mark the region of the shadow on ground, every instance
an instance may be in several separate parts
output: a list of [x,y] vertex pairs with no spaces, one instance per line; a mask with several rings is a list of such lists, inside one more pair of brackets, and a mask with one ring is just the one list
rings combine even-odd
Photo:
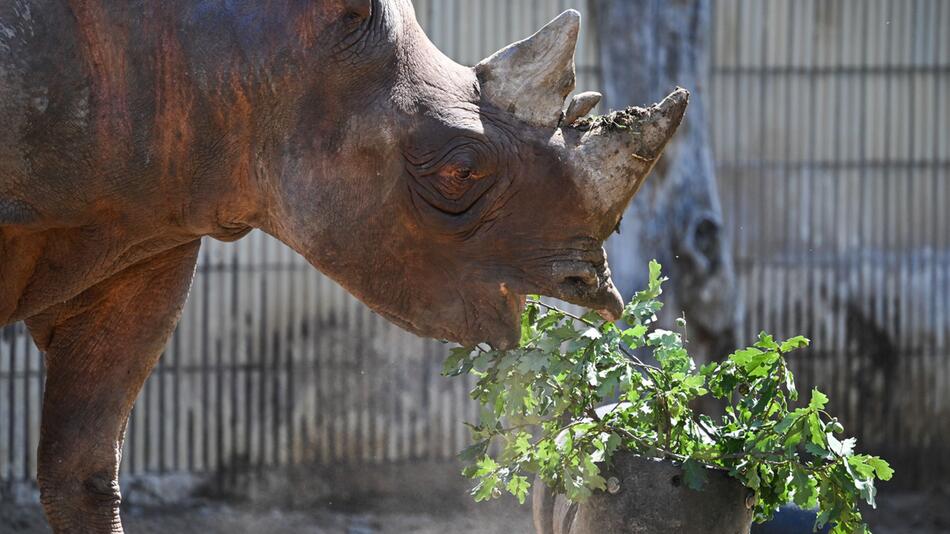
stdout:
[[[128,484],[128,502],[123,511],[124,523],[128,534],[431,534],[531,534],[532,530],[529,505],[521,506],[511,498],[477,505],[466,494],[466,488],[456,465],[439,465],[405,470],[342,468],[335,472],[300,470],[239,481],[206,481],[192,490],[189,498],[169,497],[170,502],[162,502],[163,494],[172,494],[167,485],[154,485],[147,499],[139,485]],[[950,489],[909,492],[888,492],[886,487],[878,497],[879,509],[865,513],[875,534],[950,534]],[[34,503],[19,504],[0,500],[0,534],[49,534],[40,506]],[[779,530],[780,534],[795,534],[788,530]]]

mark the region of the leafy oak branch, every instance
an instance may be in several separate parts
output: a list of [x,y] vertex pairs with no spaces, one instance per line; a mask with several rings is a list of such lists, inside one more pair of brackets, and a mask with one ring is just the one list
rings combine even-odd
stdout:
[[[756,492],[756,520],[767,521],[781,505],[792,502],[806,508],[819,507],[816,528],[830,523],[835,534],[868,532],[857,503],[861,500],[875,505],[875,480],[889,480],[894,473],[885,460],[855,452],[855,438],[842,438],[843,426],[825,410],[829,399],[815,388],[806,403],[798,403],[798,393],[785,357],[810,343],[802,336],[779,342],[763,332],[753,346],[733,353],[723,363],[711,363],[697,369],[679,333],[655,328],[663,281],[658,263],[651,262],[648,288],[640,293],[626,306],[620,323],[604,322],[597,314],[576,315],[531,298],[523,316],[520,348],[500,352],[481,347],[453,349],[443,371],[452,377],[472,372],[479,380],[470,395],[481,404],[479,421],[471,426],[475,443],[460,454],[468,464],[464,474],[476,481],[473,492],[476,501],[497,497],[506,491],[524,502],[534,475],[572,500],[584,500],[595,490],[606,489],[600,466],[619,449],[681,463],[685,482],[693,489],[703,488],[706,468],[722,469]],[[712,417],[694,412],[691,406],[703,396],[712,396],[726,404],[722,417]],[[658,366],[645,364],[637,354],[651,354]]]

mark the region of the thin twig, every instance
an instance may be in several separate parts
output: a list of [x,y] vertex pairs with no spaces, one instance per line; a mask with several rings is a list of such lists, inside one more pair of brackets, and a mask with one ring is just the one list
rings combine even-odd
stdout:
[[[591,327],[599,329],[600,326],[579,316],[538,300],[530,300],[529,302],[540,306],[550,311],[554,311],[574,320]],[[655,366],[647,364],[625,347],[619,344],[620,351],[631,360],[635,365],[645,369],[649,369],[655,371],[661,371],[661,369]]]

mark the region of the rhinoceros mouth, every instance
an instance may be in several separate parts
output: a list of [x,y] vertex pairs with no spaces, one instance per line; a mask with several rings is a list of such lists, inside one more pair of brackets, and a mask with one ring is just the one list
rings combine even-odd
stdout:
[[464,346],[473,346],[486,343],[499,350],[507,350],[517,348],[520,341],[521,329],[521,317],[526,305],[526,296],[509,290],[507,284],[501,283],[495,292],[483,286],[479,298],[470,298],[458,283],[446,296],[453,297],[446,307],[436,306],[421,314],[412,312],[406,313],[384,307],[371,306],[379,315],[403,329],[421,336],[457,343]]

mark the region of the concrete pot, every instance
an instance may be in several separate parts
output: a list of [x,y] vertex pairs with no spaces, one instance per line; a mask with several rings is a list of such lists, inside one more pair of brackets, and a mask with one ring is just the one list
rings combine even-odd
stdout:
[[683,482],[683,474],[680,466],[671,462],[644,458],[627,452],[619,451],[613,456],[612,465],[602,474],[608,481],[608,492],[598,491],[584,504],[574,503],[559,495],[555,495],[539,481],[535,486],[533,497],[534,526],[538,534],[749,534],[753,517],[754,493],[723,471],[709,470],[707,483],[701,491],[690,490]]

